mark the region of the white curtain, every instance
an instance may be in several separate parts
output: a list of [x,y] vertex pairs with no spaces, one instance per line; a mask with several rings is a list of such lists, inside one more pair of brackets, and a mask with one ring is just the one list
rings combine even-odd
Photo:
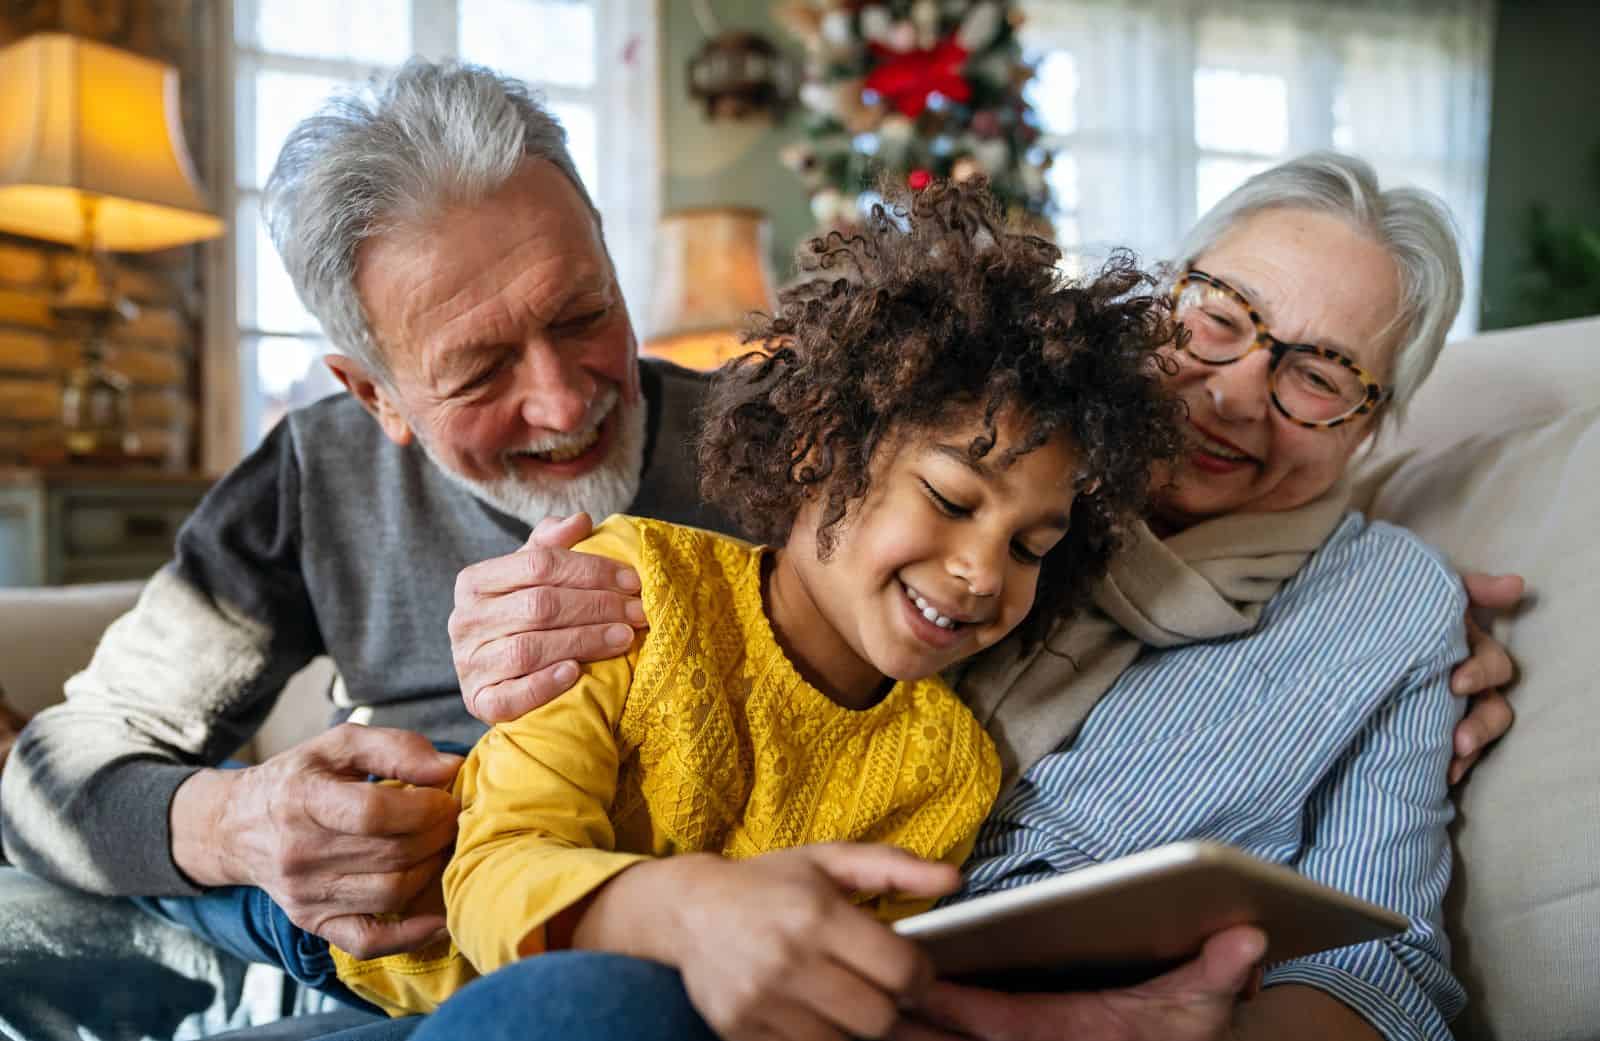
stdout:
[[596,183],[593,188],[604,223],[606,243],[618,273],[630,314],[642,341],[645,331],[640,325],[648,313],[654,245],[661,204],[659,27],[657,4],[626,0],[598,0],[596,25],[599,60],[594,109],[596,120]]
[[659,208],[659,28],[657,3],[638,0],[237,0],[210,6],[218,38],[233,40],[233,48],[218,48],[209,119],[217,144],[210,174],[221,206],[235,215],[229,247],[213,251],[212,285],[234,290],[211,292],[207,356],[205,466],[218,472],[232,466],[286,411],[340,390],[319,360],[327,347],[318,324],[302,307],[259,218],[261,189],[286,136],[297,122],[319,108],[332,92],[390,72],[414,52],[435,60],[459,58],[489,66],[536,87],[567,132],[570,152],[604,220],[606,238],[632,316],[647,315],[652,249]]
[[1253,172],[1308,150],[1331,147],[1372,161],[1384,186],[1409,184],[1435,191],[1449,206],[1461,234],[1468,290],[1454,333],[1468,334],[1476,327],[1487,153],[1493,3],[1489,0],[1036,0],[1024,4],[1023,46],[1039,70],[1029,94],[1057,157],[1050,175],[1060,209],[1057,238],[1080,264],[1117,245],[1131,246],[1146,261],[1167,259],[1196,217]]

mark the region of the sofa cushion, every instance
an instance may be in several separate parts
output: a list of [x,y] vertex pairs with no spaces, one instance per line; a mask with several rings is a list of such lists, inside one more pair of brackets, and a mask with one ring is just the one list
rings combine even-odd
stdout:
[[106,626],[134,605],[142,585],[139,581],[42,588],[0,589],[0,682],[6,689],[15,708],[28,716],[61,699],[64,682],[87,665]]
[[1511,693],[1518,721],[1460,788],[1456,872],[1449,899],[1449,931],[1455,942],[1455,968],[1469,991],[1470,1008],[1456,1025],[1461,1037],[1534,1041],[1593,1041],[1600,1026],[1600,802],[1600,638],[1594,633],[1600,586],[1600,406],[1531,426],[1475,436],[1438,449],[1416,451],[1391,471],[1373,499],[1372,514],[1405,525],[1445,552],[1461,570],[1517,571],[1526,577],[1532,595],[1517,616],[1497,624],[1496,633],[1518,661],[1519,678]]

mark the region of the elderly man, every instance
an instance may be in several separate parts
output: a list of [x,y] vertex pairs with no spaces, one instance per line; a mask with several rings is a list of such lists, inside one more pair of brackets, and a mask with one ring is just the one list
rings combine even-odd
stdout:
[[[698,384],[690,373],[637,361],[635,339],[593,205],[574,169],[560,126],[517,85],[482,72],[416,63],[402,70],[369,101],[337,101],[295,130],[267,187],[270,224],[290,271],[338,351],[327,362],[351,393],[294,413],[216,487],[180,535],[174,561],[152,579],[133,610],[109,629],[89,668],[68,685],[68,702],[41,714],[22,734],[3,779],[4,851],[24,870],[96,894],[183,897],[221,886],[259,886],[305,926],[350,950],[375,953],[412,947],[442,928],[442,919],[377,920],[406,904],[451,848],[457,807],[443,791],[459,762],[426,739],[469,745],[484,729],[464,711],[446,629],[457,572],[474,562],[514,552],[545,516],[623,511],[718,527],[699,506],[687,446]],[[248,738],[293,672],[321,653],[333,657],[344,685],[336,714],[351,721],[263,764],[238,771],[211,768]],[[403,791],[364,783],[374,773],[425,786]],[[620,585],[611,608],[638,611]]]
[[[42,714],[24,730],[0,787],[6,856],[28,872],[93,893],[165,897],[153,907],[245,957],[273,957],[260,938],[235,936],[184,914],[184,898],[246,886],[267,893],[298,923],[358,955],[408,949],[435,935],[439,917],[378,918],[405,907],[450,850],[457,806],[443,791],[460,761],[429,742],[471,743],[483,729],[463,708],[461,676],[485,674],[474,647],[498,656],[499,685],[469,684],[482,705],[535,701],[568,685],[580,659],[630,644],[630,626],[581,623],[618,617],[642,623],[633,575],[605,573],[542,543],[570,545],[582,524],[529,531],[550,517],[621,510],[720,528],[698,505],[688,447],[699,385],[690,373],[640,362],[597,216],[565,150],[561,128],[517,84],[481,71],[414,62],[383,84],[370,100],[337,100],[292,133],[267,188],[268,217],[291,276],[337,350],[327,362],[351,393],[294,413],[216,488],[180,536],[174,561],[151,581],[135,609],[110,628],[88,669],[68,684],[69,702]],[[250,769],[214,768],[257,727],[290,674],[319,653],[333,657],[344,683],[336,714],[349,723]],[[1231,994],[1237,974],[1212,968],[1206,979]],[[546,595],[554,585],[590,586],[582,598]],[[405,789],[366,784],[372,774],[413,782]],[[563,635],[529,643],[518,635],[542,630]],[[463,580],[452,615],[457,573],[482,560]],[[452,663],[451,628],[464,658]]]

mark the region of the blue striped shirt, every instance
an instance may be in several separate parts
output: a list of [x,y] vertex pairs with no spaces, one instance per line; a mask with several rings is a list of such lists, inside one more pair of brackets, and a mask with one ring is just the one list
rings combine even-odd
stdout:
[[1464,1006],[1464,992],[1449,970],[1449,944],[1442,930],[1441,907],[1451,870],[1447,768],[1461,701],[1448,692],[1449,672],[1466,655],[1463,590],[1443,558],[1406,531],[1352,513],[1265,608],[1257,626],[1247,634],[1171,649],[1147,649],[1100,701],[1073,742],[1035,764],[990,816],[967,863],[960,899],[1024,884],[1176,840],[1201,838],[1224,842],[1409,916],[1412,927],[1398,938],[1349,947],[1275,965],[1266,974],[1266,985],[1294,983],[1317,987],[1355,1009],[1386,1039],[1450,1039],[1447,1023]]

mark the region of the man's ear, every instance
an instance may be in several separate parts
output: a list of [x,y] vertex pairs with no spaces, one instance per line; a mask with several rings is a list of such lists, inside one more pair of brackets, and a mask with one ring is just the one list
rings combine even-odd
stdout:
[[327,354],[323,359],[326,366],[339,381],[377,421],[390,440],[401,446],[409,445],[414,436],[413,431],[394,401],[391,391],[386,384],[375,378],[357,359],[337,354]]

